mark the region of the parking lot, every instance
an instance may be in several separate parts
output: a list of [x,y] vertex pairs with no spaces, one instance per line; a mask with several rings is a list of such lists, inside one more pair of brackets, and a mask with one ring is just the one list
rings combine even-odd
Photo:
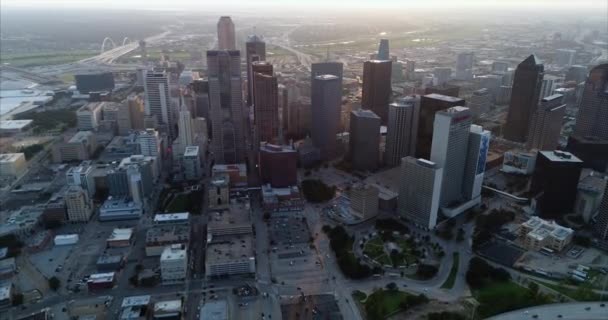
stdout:
[[271,247],[286,247],[285,249],[290,246],[309,242],[310,238],[310,233],[307,224],[301,218],[289,217],[282,218],[272,218],[269,223],[269,234]]
[[327,319],[338,320],[343,319],[336,301],[333,295],[316,295],[314,296],[301,296],[295,297],[281,306],[282,315],[282,319],[286,320],[297,319],[307,320],[318,319]]

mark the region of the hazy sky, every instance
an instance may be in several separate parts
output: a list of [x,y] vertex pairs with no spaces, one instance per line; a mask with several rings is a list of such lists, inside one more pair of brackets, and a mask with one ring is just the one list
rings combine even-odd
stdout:
[[548,9],[570,8],[574,9],[591,8],[602,10],[607,6],[608,0],[218,0],[92,0],[1,0],[1,5],[5,7],[33,7],[41,8],[45,7],[88,8],[99,8],[130,9],[134,8],[145,9],[198,9],[203,10],[255,7],[300,7],[312,8],[319,7],[327,7],[351,9],[362,8],[410,7],[421,7],[425,8],[436,7],[440,8],[453,7],[485,7],[489,8],[504,7],[512,8],[541,7]]

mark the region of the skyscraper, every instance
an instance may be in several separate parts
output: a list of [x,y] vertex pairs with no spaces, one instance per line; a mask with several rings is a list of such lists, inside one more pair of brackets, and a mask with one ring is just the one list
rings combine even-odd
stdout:
[[430,160],[442,168],[444,173],[440,202],[441,206],[448,206],[452,203],[462,199],[462,188],[464,177],[464,169],[466,164],[467,152],[469,140],[469,134],[472,121],[472,116],[468,108],[460,106],[456,106],[436,113],[434,121],[434,125],[431,154]]
[[221,16],[217,24],[218,42],[218,50],[234,50],[236,49],[234,24],[229,16]]
[[278,141],[279,129],[278,89],[277,77],[260,73],[253,73],[254,84],[253,91],[255,134],[256,136],[255,143],[257,143],[256,147],[262,142],[276,143]]
[[584,82],[587,76],[588,71],[587,67],[579,65],[572,65],[568,70],[566,74],[565,79],[566,82],[570,81],[574,81],[575,83],[579,83]]
[[311,64],[311,83],[313,82],[315,77],[321,75],[333,75],[339,78],[340,87],[342,87],[343,71],[343,63],[339,62],[331,62],[327,61],[325,62],[319,62]]
[[168,133],[170,137],[174,137],[172,124],[174,123],[173,116],[173,111],[171,107],[170,84],[170,77],[168,73],[164,71],[148,71],[145,78],[145,109],[146,115],[152,116],[156,119],[156,123],[159,124],[159,130]]
[[599,207],[598,213],[594,227],[594,230],[597,236],[602,240],[608,240],[608,187],[606,187]]
[[473,68],[474,56],[473,52],[462,52],[457,55],[456,67],[456,71],[455,78],[459,80],[471,80],[473,77],[473,71],[472,73]]
[[342,90],[340,83],[340,78],[334,75],[320,75],[315,77],[312,83],[311,94],[311,136],[314,146],[320,150],[320,155],[322,160],[329,160],[336,156],[337,152],[337,141],[336,137],[339,128],[341,104]]
[[390,59],[389,48],[389,40],[387,39],[380,39],[377,57],[378,60],[388,60]]
[[539,106],[532,114],[528,136],[527,147],[529,149],[548,150],[554,150],[557,148],[560,136],[563,118],[565,113],[566,106],[563,102],[563,96],[559,94],[555,94],[542,99]]
[[387,132],[385,152],[385,164],[391,167],[398,166],[401,162],[402,157],[413,156],[415,152],[418,126],[419,108],[420,101],[419,97],[409,96],[397,100],[389,105],[389,111],[387,127]]
[[246,42],[246,50],[247,82],[248,87],[247,96],[247,105],[250,106],[253,104],[253,96],[252,98],[253,90],[253,75],[251,68],[252,62],[257,61],[266,61],[266,47],[265,43],[262,38],[255,35],[251,35]]
[[433,126],[436,112],[456,106],[462,106],[466,103],[463,99],[455,97],[436,94],[427,94],[429,95],[422,96],[418,121],[418,128],[415,152],[417,158],[429,159],[431,154],[431,147],[433,135]]
[[489,111],[491,106],[492,96],[487,88],[483,88],[473,92],[467,104],[471,111],[475,117],[479,117],[480,115]]
[[596,140],[608,140],[608,64],[602,64],[592,69],[586,81],[577,117],[574,135],[581,137],[590,137]]
[[267,143],[261,143],[259,150],[259,164],[260,176],[264,184],[269,184],[273,187],[278,188],[293,186],[297,185],[297,162],[298,154],[296,150],[291,146],[276,145]]
[[491,137],[491,133],[480,126],[472,124],[469,133],[469,138],[462,190],[465,200],[477,199],[481,193],[486,161]]
[[371,171],[376,170],[378,166],[380,137],[380,119],[376,114],[369,110],[356,110],[351,111],[350,120],[349,151],[350,159],[353,169],[364,171],[370,170]]
[[438,86],[442,86],[450,80],[452,72],[452,69],[448,67],[435,67],[433,71],[434,85]]
[[184,148],[194,145],[194,141],[192,123],[192,117],[190,112],[182,106],[182,110],[179,113],[179,120],[178,129],[179,133],[178,137],[181,147]]
[[525,142],[527,137],[528,129],[531,115],[536,109],[541,89],[544,72],[544,65],[533,55],[531,55],[520,63],[515,71],[510,103],[507,117],[507,121],[504,128],[504,138],[517,142]]
[[245,157],[244,124],[244,114],[243,110],[240,63],[240,51],[230,50],[214,51],[207,51],[208,74],[210,105],[210,114],[212,126],[212,139],[211,152],[213,152],[216,163],[223,164],[242,163]]
[[361,104],[363,109],[367,109],[371,110],[382,119],[382,123],[386,124],[388,117],[388,106],[390,102],[391,94],[392,90],[391,85],[391,73],[392,65],[390,60],[372,60],[364,62],[362,100]]
[[542,81],[541,90],[539,96],[539,101],[540,103],[540,99],[553,95],[553,91],[556,89],[559,84],[563,83],[564,79],[563,77],[547,74],[545,74]]
[[431,161],[423,159],[416,159],[409,156],[402,159],[400,183],[398,211],[401,216],[426,229],[432,229],[435,227],[437,220],[443,175],[443,169]]
[[351,188],[348,193],[351,203],[352,213],[362,220],[366,220],[377,215],[379,207],[379,190],[373,185],[362,183],[355,183]]

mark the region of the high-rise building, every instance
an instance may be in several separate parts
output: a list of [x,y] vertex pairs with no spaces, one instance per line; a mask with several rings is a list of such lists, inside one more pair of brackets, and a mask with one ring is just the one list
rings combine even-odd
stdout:
[[199,180],[202,176],[202,171],[200,159],[200,152],[198,146],[186,146],[185,149],[182,160],[184,171],[184,176],[186,180]]
[[574,135],[581,137],[589,137],[595,140],[608,140],[608,64],[602,64],[592,69],[585,84],[574,131]]
[[280,145],[275,145],[267,143],[262,143],[259,150],[259,166],[260,174],[263,184],[269,184],[275,188],[282,188],[297,185],[297,160],[298,156],[297,152],[292,146]]
[[411,60],[406,60],[406,62],[404,70],[405,80],[406,80],[410,81],[415,80],[415,61]]
[[485,169],[486,161],[490,143],[491,134],[488,130],[484,130],[481,126],[475,125],[471,125],[469,133],[469,139],[467,151],[467,155],[462,190],[465,200],[471,200],[480,197]]
[[433,229],[436,225],[439,208],[443,176],[443,169],[433,162],[423,159],[416,159],[409,156],[402,159],[401,168],[398,211],[401,216],[426,229]]
[[573,81],[578,84],[585,81],[587,77],[588,71],[587,67],[579,65],[572,65],[568,70],[565,77],[565,82],[572,81]]
[[473,74],[474,52],[462,52],[457,55],[456,65],[456,69],[455,78],[458,80],[470,80],[473,78]]
[[164,71],[148,71],[145,78],[145,83],[144,87],[145,91],[145,111],[146,115],[153,116],[156,120],[156,122],[159,127],[160,131],[168,133],[171,138],[173,138],[173,114],[170,91],[170,75]]
[[565,214],[572,212],[576,198],[578,185],[581,173],[582,165],[582,161],[570,153],[556,150],[557,151],[542,151],[538,152],[534,172],[531,183],[530,191],[537,196],[536,203],[536,209],[540,212],[540,216],[545,219],[555,219],[561,217]]
[[504,137],[509,140],[517,142],[526,142],[528,130],[531,115],[536,109],[541,89],[544,72],[544,66],[535,55],[531,55],[519,64],[515,72],[511,98],[507,117],[507,121],[504,128]]
[[492,97],[492,100],[496,100],[498,96],[500,88],[502,84],[503,76],[494,74],[490,74],[486,75],[476,76],[475,79],[478,83],[478,89],[487,88]]
[[491,72],[497,74],[503,74],[507,72],[509,67],[509,65],[507,62],[501,61],[494,61],[492,64]]
[[556,65],[561,67],[573,65],[576,53],[576,50],[566,49],[557,49],[555,53],[555,57],[554,62]]
[[389,105],[389,112],[387,128],[387,132],[384,161],[387,166],[394,167],[400,165],[401,159],[407,156],[413,156],[415,153],[420,105],[420,98],[417,96],[409,96],[398,99]]
[[68,221],[73,223],[84,222],[88,222],[90,219],[93,212],[93,206],[91,200],[88,196],[86,192],[79,186],[70,186],[67,190],[65,195],[65,199],[67,212]]
[[320,75],[315,77],[312,83],[311,94],[311,136],[314,146],[320,150],[320,155],[322,160],[328,160],[334,158],[337,154],[337,136],[339,128],[342,91],[339,77],[334,75]]
[[417,158],[429,159],[431,154],[431,148],[433,136],[433,126],[436,112],[456,106],[463,106],[466,102],[460,98],[436,94],[430,94],[422,96],[421,100],[418,124],[415,153]]
[[451,79],[452,69],[448,67],[437,67],[433,69],[433,79],[434,77],[433,83],[434,85],[439,86],[443,85],[449,81]]
[[192,119],[191,113],[185,108],[183,106],[179,113],[179,120],[178,129],[179,133],[178,137],[180,146],[183,148],[194,145],[194,141]]
[[242,163],[245,157],[245,133],[243,128],[245,115],[243,110],[240,63],[240,55],[239,51],[207,51],[208,77],[209,85],[210,107],[210,112],[212,127],[212,138],[211,152],[213,153],[215,161],[219,164],[230,163]]
[[136,140],[140,147],[140,151],[142,155],[147,156],[152,156],[157,157],[159,160],[161,156],[161,145],[159,136],[158,132],[152,129],[146,129],[145,131],[141,131],[137,133]]
[[313,82],[315,77],[321,75],[333,75],[339,78],[340,86],[342,86],[343,72],[343,63],[339,62],[332,62],[326,61],[328,62],[317,62],[311,64],[311,83]]
[[606,187],[599,207],[598,212],[596,219],[596,223],[594,225],[594,230],[597,236],[602,240],[608,240],[608,187]]
[[278,81],[276,76],[259,73],[253,73],[253,80],[254,84],[253,89],[254,123],[255,123],[254,129],[256,137],[254,142],[258,144],[262,142],[276,143],[278,141],[280,124],[279,121]]
[[160,263],[161,279],[164,284],[169,284],[180,283],[186,280],[188,265],[187,249],[181,244],[175,244],[165,247],[160,258]]
[[389,40],[387,39],[380,39],[377,57],[375,57],[379,60],[388,60],[390,59],[389,46]]
[[218,50],[236,50],[235,28],[233,22],[229,16],[221,16],[217,24],[218,42]]
[[383,124],[386,124],[388,117],[388,106],[390,102],[391,94],[392,90],[391,85],[391,73],[392,65],[390,60],[371,60],[364,62],[362,100],[361,104],[362,108],[371,110],[381,118]]
[[543,78],[542,84],[541,87],[541,91],[539,95],[539,100],[546,97],[553,95],[554,90],[562,83],[563,83],[564,78],[562,77],[553,75],[545,74]]
[[78,130],[84,131],[93,130],[97,130],[99,124],[102,120],[102,114],[103,106],[107,104],[107,102],[91,102],[86,104],[80,108],[76,111],[77,123]]
[[527,147],[529,149],[548,150],[556,150],[559,141],[562,125],[563,118],[565,113],[566,106],[563,102],[563,96],[559,94],[555,94],[542,99],[537,109],[532,114],[528,136]]
[[86,191],[89,198],[92,198],[95,194],[96,189],[93,174],[93,167],[91,161],[83,161],[79,166],[75,167],[70,167],[66,173],[66,184],[71,186],[73,185],[82,187]]
[[464,169],[466,164],[467,152],[469,140],[469,134],[472,121],[472,115],[468,108],[460,106],[456,106],[445,110],[438,111],[435,116],[431,153],[430,160],[443,169],[444,174],[440,202],[441,206],[448,206],[452,203],[462,199],[462,187],[464,179]]
[[144,124],[145,107],[145,103],[142,94],[130,94],[127,98],[127,102],[129,117],[131,124],[131,129],[136,130],[141,130],[145,129]]
[[483,88],[478,90],[473,91],[473,92],[467,103],[467,107],[469,107],[474,116],[477,117],[489,111],[491,106],[492,98],[491,94],[487,88]]
[[503,85],[499,87],[498,92],[498,93],[495,100],[496,104],[501,105],[506,105],[510,103],[512,91],[512,86],[509,86]]
[[362,183],[358,183],[353,185],[349,191],[349,196],[352,210],[354,215],[358,217],[362,220],[366,220],[375,216],[378,214],[379,204],[379,190],[373,185]]
[[377,170],[379,158],[380,130],[380,124],[381,120],[373,111],[360,109],[351,111],[350,120],[349,149],[349,156],[353,169],[363,171],[372,171]]
[[266,61],[266,45],[262,38],[256,35],[252,35],[247,38],[246,44],[246,50],[247,82],[248,89],[247,94],[247,105],[250,106],[253,104],[253,74],[251,68],[252,62],[257,61]]

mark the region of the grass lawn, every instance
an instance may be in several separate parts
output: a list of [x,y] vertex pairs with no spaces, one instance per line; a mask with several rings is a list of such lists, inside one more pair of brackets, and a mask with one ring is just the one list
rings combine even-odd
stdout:
[[370,305],[375,304],[379,304],[383,314],[386,316],[395,312],[400,309],[400,303],[406,299],[410,294],[400,291],[386,290],[382,289],[375,292],[367,297],[365,304],[367,310]]
[[357,290],[356,290],[352,292],[352,296],[356,301],[363,302],[367,297],[367,296],[364,292]]
[[441,288],[448,289],[449,289],[453,288],[458,270],[459,266],[459,253],[454,251],[453,256],[453,262],[452,266],[450,270],[449,276],[446,280],[442,285]]
[[375,259],[376,261],[382,265],[391,265],[392,267],[392,261],[388,255],[384,254]]
[[176,195],[173,199],[167,206],[164,211],[170,213],[177,212],[184,212],[189,211],[190,203],[188,195],[181,193]]
[[528,307],[550,303],[552,300],[544,296],[534,296],[532,292],[526,288],[520,286],[515,283],[510,282],[497,282],[473,291],[473,294],[480,304],[477,313],[482,318],[486,318],[498,314],[510,311]]
[[[601,295],[594,292],[592,289],[590,284],[583,284],[578,286],[577,289],[570,288],[560,284],[553,284],[545,282],[537,281],[542,285],[554,290],[577,301],[598,301],[601,299]],[[608,296],[603,299],[608,301]]]
[[383,245],[382,240],[378,237],[372,239],[365,244],[363,252],[365,254],[372,259],[375,259],[380,256],[384,254],[385,254]]
[[96,55],[100,52],[94,51],[67,51],[63,52],[46,52],[33,54],[13,55],[6,55],[2,56],[1,63],[8,63],[12,66],[17,67],[30,67],[44,65],[52,65],[68,63],[91,57]]

